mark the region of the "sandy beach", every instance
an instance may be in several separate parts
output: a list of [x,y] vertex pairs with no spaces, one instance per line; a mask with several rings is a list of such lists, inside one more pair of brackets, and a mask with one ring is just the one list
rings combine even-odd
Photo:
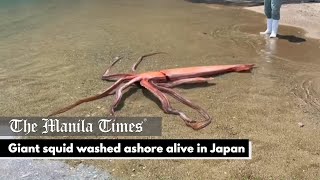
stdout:
[[[299,3],[297,4],[283,4],[281,8],[281,17],[280,24],[285,25],[297,27],[305,30],[306,32],[306,36],[312,38],[320,39],[320,3]],[[245,9],[253,11],[264,14],[264,6],[255,6],[251,7],[246,7]],[[280,27],[279,32],[281,32],[281,28]]]
[[[265,16],[239,7],[227,6],[217,6],[199,3],[192,3],[181,0],[96,0],[86,1],[71,0],[67,1],[37,0],[24,1],[18,0],[7,0],[0,3],[0,117],[44,117],[53,112],[80,99],[97,94],[111,86],[113,82],[102,81],[101,76],[116,56],[124,58],[112,69],[112,73],[129,73],[132,65],[142,55],[157,51],[169,53],[150,57],[139,65],[137,73],[174,68],[234,64],[255,64],[256,68],[250,73],[229,73],[214,78],[213,85],[204,86],[178,87],[174,89],[184,97],[205,109],[213,118],[213,122],[203,130],[195,131],[190,128],[177,116],[164,113],[158,100],[147,90],[140,88],[129,90],[124,96],[116,112],[117,116],[128,117],[137,116],[162,117],[162,137],[137,137],[148,139],[205,139],[251,139],[253,150],[251,160],[72,160],[55,163],[51,161],[4,161],[0,179],[18,179],[24,177],[31,179],[48,179],[48,176],[85,178],[92,179],[98,175],[85,172],[97,171],[99,178],[108,177],[115,179],[279,179],[311,179],[318,180],[320,176],[320,122],[320,44],[318,39],[313,39],[320,29],[313,25],[319,23],[319,4],[293,4],[283,5],[282,22],[292,26],[280,26],[280,35],[278,39],[270,39],[258,34],[265,28]],[[103,99],[83,104],[58,116],[83,117],[106,117],[116,97],[110,96]],[[194,110],[173,99],[169,98],[174,108],[180,110],[195,119],[199,116]],[[23,167],[25,171],[38,172],[39,176],[32,178],[29,172],[20,171]],[[300,22],[302,28],[308,27],[307,38],[302,29],[296,28]],[[297,18],[288,12],[298,12]],[[254,7],[257,11],[262,12],[262,7]],[[109,136],[96,138],[113,139]],[[120,139],[136,137],[118,137]],[[96,137],[82,137],[84,139]]]

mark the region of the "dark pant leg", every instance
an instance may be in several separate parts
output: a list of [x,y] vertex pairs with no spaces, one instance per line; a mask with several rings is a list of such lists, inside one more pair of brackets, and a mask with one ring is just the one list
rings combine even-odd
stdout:
[[270,19],[272,18],[272,12],[271,1],[273,0],[264,0],[264,10],[265,14],[269,20]]
[[282,2],[282,0],[271,0],[271,6],[272,12],[271,10],[272,14],[272,16],[271,14],[272,19],[276,20],[280,20],[280,10]]

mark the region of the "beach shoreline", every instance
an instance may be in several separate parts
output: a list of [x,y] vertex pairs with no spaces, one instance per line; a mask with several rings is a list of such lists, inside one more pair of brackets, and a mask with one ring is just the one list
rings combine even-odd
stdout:
[[[320,39],[320,3],[300,3],[296,4],[283,4],[281,8],[281,14],[280,25],[284,25],[291,26],[303,29],[305,32],[305,36],[311,38],[316,39]],[[254,6],[252,7],[245,7],[244,9],[252,11],[259,13],[264,14],[264,6]],[[278,30],[281,32],[281,29]]]
[[[101,80],[101,76],[117,57],[124,58],[112,67],[111,73],[128,73],[138,58],[146,54],[159,51],[167,53],[149,57],[139,65],[136,73],[156,72],[167,69],[190,67],[241,64],[255,64],[254,70],[249,73],[230,73],[219,76],[214,76],[215,80],[208,83],[184,85],[174,88],[174,90],[206,111],[212,118],[212,123],[202,130],[196,131],[186,126],[179,116],[163,112],[161,102],[148,89],[131,87],[125,90],[115,114],[119,117],[162,117],[162,136],[78,136],[73,138],[90,140],[99,139],[111,140],[122,139],[214,139],[249,139],[252,143],[252,160],[245,161],[233,160],[124,160],[71,159],[61,162],[34,160],[2,160],[0,170],[0,179],[47,179],[51,177],[57,177],[85,179],[97,177],[101,179],[197,179],[317,179],[320,175],[320,153],[319,149],[320,139],[320,60],[320,49],[318,40],[304,38],[302,29],[284,26],[280,26],[279,39],[274,40],[259,34],[265,27],[265,16],[232,4],[228,6],[212,4],[212,10],[205,6],[210,3],[196,4],[178,0],[139,0],[103,1],[99,0],[85,1],[54,1],[50,0],[32,1],[11,0],[0,2],[0,108],[1,117],[46,117],[51,113],[81,99],[102,93],[115,83]],[[92,102],[84,103],[60,115],[59,117],[108,117],[110,109],[113,105],[115,97],[109,96]],[[173,96],[164,93],[168,104],[192,119],[202,121],[202,113],[198,114],[196,109],[188,107]],[[37,138],[49,141],[50,137],[34,136],[25,139]],[[57,139],[69,139],[74,137],[61,136]]]

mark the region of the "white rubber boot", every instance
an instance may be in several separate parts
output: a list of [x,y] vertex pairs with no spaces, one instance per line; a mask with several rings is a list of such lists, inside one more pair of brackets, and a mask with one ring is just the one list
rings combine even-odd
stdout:
[[271,34],[272,30],[272,24],[273,20],[271,19],[267,19],[267,27],[266,31],[262,32],[259,33],[263,35],[267,34]]
[[276,37],[278,32],[279,20],[273,20],[272,23],[272,31],[270,37],[271,38],[275,38]]

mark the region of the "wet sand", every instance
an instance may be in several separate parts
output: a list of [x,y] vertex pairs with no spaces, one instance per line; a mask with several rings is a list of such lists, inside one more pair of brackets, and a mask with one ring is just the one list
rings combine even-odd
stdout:
[[[53,111],[78,99],[96,94],[112,84],[99,80],[105,69],[115,56],[125,56],[124,60],[114,68],[112,72],[127,72],[139,56],[154,51],[164,51],[170,54],[155,56],[142,63],[139,72],[166,68],[226,64],[255,63],[257,67],[251,74],[243,73],[228,74],[215,78],[215,86],[203,86],[177,90],[186,97],[207,109],[214,119],[212,124],[200,131],[194,131],[186,126],[177,116],[164,114],[146,91],[137,90],[125,99],[123,107],[116,113],[123,116],[134,116],[139,115],[163,117],[163,136],[158,138],[172,139],[177,138],[241,138],[250,139],[253,143],[253,159],[244,161],[172,160],[135,160],[67,161],[72,165],[84,163],[110,173],[114,177],[122,179],[291,179],[317,179],[320,175],[320,137],[319,125],[320,109],[320,65],[319,56],[320,44],[315,40],[306,38],[300,29],[285,26],[281,26],[281,37],[273,41],[257,34],[264,26],[264,16],[235,7],[224,7],[210,8],[201,4],[195,4],[177,0],[150,0],[146,1],[114,0],[104,1],[95,0],[91,1],[51,1],[47,3],[16,6],[7,12],[0,10],[0,21],[1,25],[0,34],[0,112],[1,116],[45,116]],[[113,96],[101,100],[82,105],[62,115],[66,116],[104,116],[113,101]],[[177,102],[172,105],[192,115],[193,111]],[[298,123],[303,123],[305,127],[300,127]]]
[[0,168],[1,173],[0,175],[0,179],[9,179],[13,180],[18,179],[26,179],[30,180],[39,179],[62,179],[66,180],[83,179],[90,179],[107,180],[112,179],[108,173],[101,171],[97,170],[94,166],[89,166],[82,164],[77,165],[79,166],[72,167],[61,161],[53,160],[32,160],[0,160],[1,165]]

